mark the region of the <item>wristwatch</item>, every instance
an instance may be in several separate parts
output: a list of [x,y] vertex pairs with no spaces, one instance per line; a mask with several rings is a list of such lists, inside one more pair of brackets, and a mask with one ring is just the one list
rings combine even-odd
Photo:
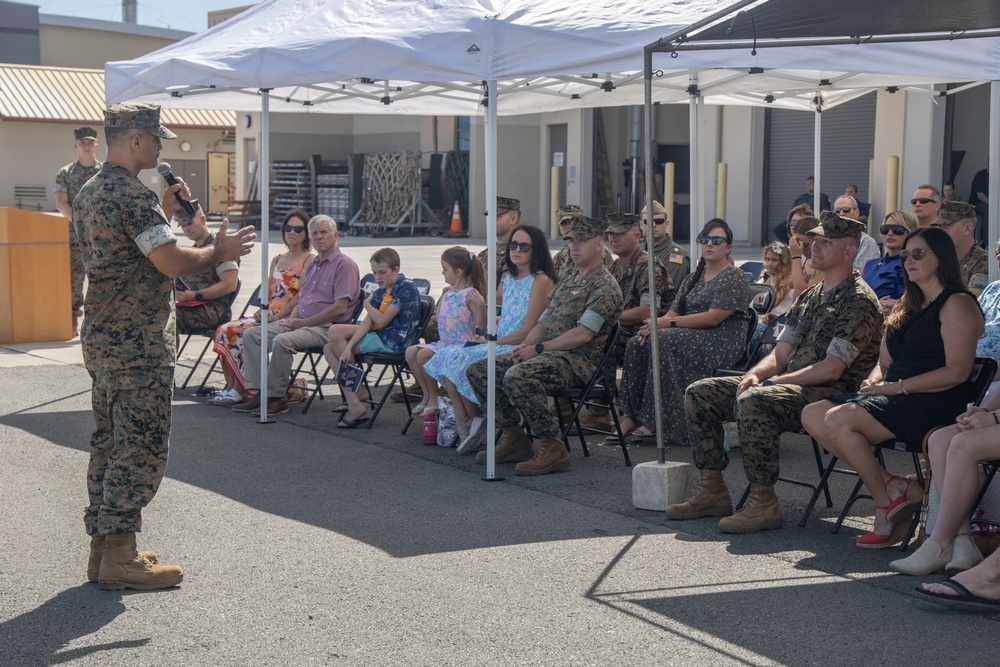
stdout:
[[199,291],[197,292],[195,292],[195,300],[198,301],[203,300],[203,297],[201,292]]
[[677,327],[677,323],[676,318],[671,318],[669,321],[669,328],[675,328]]
[[537,343],[534,347],[536,354],[542,354],[544,351],[544,343]]

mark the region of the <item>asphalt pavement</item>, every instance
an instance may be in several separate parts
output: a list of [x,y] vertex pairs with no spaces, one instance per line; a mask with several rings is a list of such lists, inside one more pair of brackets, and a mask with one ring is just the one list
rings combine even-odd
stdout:
[[[482,482],[483,467],[449,449],[423,446],[418,423],[403,436],[404,409],[391,403],[371,429],[337,430],[332,399],[316,402],[306,415],[295,410],[266,425],[178,390],[175,395],[169,467],[159,493],[146,511],[138,545],[185,569],[184,584],[162,592],[109,592],[85,581],[88,540],[82,523],[88,438],[92,427],[89,377],[78,360],[78,343],[7,347],[0,355],[0,500],[7,516],[0,525],[0,665],[881,665],[992,664],[994,615],[955,610],[919,599],[912,589],[922,580],[888,572],[887,563],[900,552],[856,549],[852,540],[869,527],[870,501],[861,501],[838,535],[830,530],[854,479],[834,476],[832,508],[819,505],[804,528],[796,527],[809,491],[783,483],[776,487],[785,517],[785,529],[746,536],[722,535],[713,519],[677,522],[631,505],[631,473],[618,450],[592,439],[588,458],[574,440],[571,471],[537,478],[515,478],[512,464],[497,467],[503,482]],[[441,280],[431,271],[447,242],[384,240],[402,250],[404,272]],[[818,476],[807,440],[787,434],[782,441],[782,473],[805,478]],[[383,240],[345,239],[345,250],[361,263]],[[747,483],[737,451],[725,475],[735,499]],[[631,448],[635,463],[656,459],[654,448]],[[674,447],[668,460],[690,461],[689,449]],[[890,457],[890,468],[908,470],[908,456]]]

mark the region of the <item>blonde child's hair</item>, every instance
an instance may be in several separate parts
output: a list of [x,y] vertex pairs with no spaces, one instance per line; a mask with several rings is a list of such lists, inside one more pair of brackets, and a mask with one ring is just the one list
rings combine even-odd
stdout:
[[441,259],[455,270],[460,270],[474,288],[485,298],[486,286],[485,272],[481,263],[475,255],[465,248],[460,246],[455,246],[444,251]]
[[775,241],[765,247],[764,256],[770,252],[779,258],[778,270],[774,276],[768,274],[766,270],[762,273],[762,282],[772,281],[776,292],[776,304],[782,302],[792,288],[792,260],[790,247],[779,241]]

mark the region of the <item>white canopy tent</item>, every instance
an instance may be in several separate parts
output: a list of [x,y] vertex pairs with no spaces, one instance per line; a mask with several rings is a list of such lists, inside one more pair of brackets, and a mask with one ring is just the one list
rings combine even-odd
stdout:
[[[662,35],[681,36],[701,27],[715,25],[734,9],[715,12],[717,0],[673,0],[654,7],[617,0],[488,1],[374,0],[361,4],[322,0],[266,0],[221,25],[136,60],[106,65],[106,102],[144,101],[177,108],[214,108],[262,111],[261,162],[269,164],[268,119],[269,110],[302,112],[479,115],[486,103],[486,194],[489,207],[487,234],[491,251],[495,245],[496,115],[534,113],[561,109],[691,100],[693,121],[700,103],[765,104],[810,110],[819,88],[827,108],[885,85],[917,87],[937,82],[999,78],[996,40],[979,39],[927,45],[904,52],[879,44],[801,49],[764,50],[752,58],[741,53],[708,51],[681,53],[653,76],[650,50],[641,53],[638,45],[656,43]],[[263,169],[261,199],[268,202],[267,169]],[[490,333],[495,334],[493,294],[490,290]],[[697,148],[697,122],[692,122],[692,146]],[[492,454],[493,411],[489,411],[490,450]],[[815,3],[793,0],[803,12]],[[493,251],[488,274],[495,275]],[[491,454],[487,477],[494,477]],[[266,247],[262,262],[266,274]]]

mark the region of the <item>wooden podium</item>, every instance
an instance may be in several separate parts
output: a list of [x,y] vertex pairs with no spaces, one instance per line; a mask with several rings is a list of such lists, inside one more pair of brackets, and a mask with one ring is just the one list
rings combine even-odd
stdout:
[[62,215],[0,207],[0,344],[65,341],[73,337],[68,223]]

